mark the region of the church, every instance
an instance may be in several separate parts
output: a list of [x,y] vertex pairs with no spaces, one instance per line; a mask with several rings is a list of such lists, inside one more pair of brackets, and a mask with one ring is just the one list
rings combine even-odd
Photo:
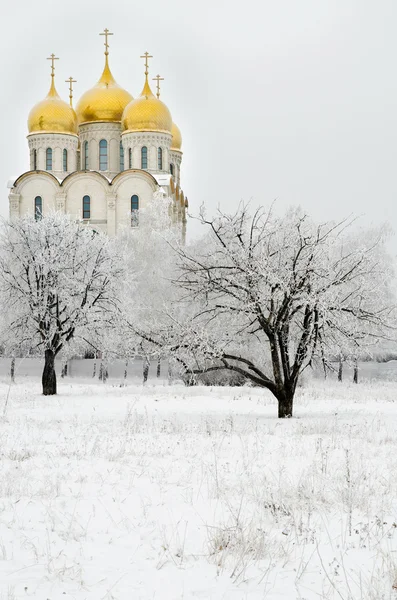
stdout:
[[186,233],[186,211],[188,203],[180,186],[182,154],[182,140],[180,130],[173,121],[170,111],[160,97],[160,75],[152,79],[157,82],[156,95],[152,91],[149,83],[148,52],[144,53],[145,77],[141,95],[134,99],[131,94],[116,83],[109,66],[109,30],[105,29],[103,33],[105,41],[105,58],[103,72],[95,86],[84,93],[73,109],[73,78],[69,78],[69,103],[62,101],[55,88],[55,56],[51,54],[51,81],[48,95],[31,109],[28,119],[28,141],[30,156],[30,169],[9,184],[10,220],[29,214],[37,219],[51,211],[62,211],[114,237],[122,228],[139,226],[139,211],[144,208],[156,192],[170,198],[173,223],[180,224],[182,241]]

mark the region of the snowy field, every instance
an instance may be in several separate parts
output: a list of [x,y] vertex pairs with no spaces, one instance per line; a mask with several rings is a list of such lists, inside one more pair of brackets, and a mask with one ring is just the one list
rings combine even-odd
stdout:
[[0,418],[0,598],[10,600],[150,600],[209,599],[246,600],[388,600],[396,597],[397,575],[397,383],[387,382],[360,384],[313,382],[298,392],[295,419],[277,420],[275,402],[266,391],[249,388],[190,388],[163,385],[127,386],[76,383],[66,379],[59,383],[59,397],[42,397],[37,379],[11,385],[0,384],[0,415],[8,396],[6,415]]

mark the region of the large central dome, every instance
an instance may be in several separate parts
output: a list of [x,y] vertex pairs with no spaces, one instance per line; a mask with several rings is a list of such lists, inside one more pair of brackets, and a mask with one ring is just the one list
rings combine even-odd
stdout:
[[77,119],[79,124],[87,122],[94,122],[98,121],[103,122],[120,122],[125,108],[133,98],[127,91],[117,84],[110,70],[108,62],[108,57],[106,53],[105,60],[105,66],[101,77],[95,86],[83,94],[76,106]]
[[164,103],[154,96],[150,88],[146,74],[145,84],[140,97],[135,100],[131,101],[125,109],[122,118],[122,127],[125,132],[132,132],[142,131],[171,133],[172,127],[172,119],[170,111]]

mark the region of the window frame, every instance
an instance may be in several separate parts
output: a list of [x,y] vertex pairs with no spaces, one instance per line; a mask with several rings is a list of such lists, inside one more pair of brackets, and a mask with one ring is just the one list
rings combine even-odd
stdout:
[[123,145],[121,140],[120,142],[120,172],[124,171],[124,150]]
[[130,199],[131,209],[131,227],[138,227],[139,223],[139,197],[137,194],[133,194]]
[[68,152],[66,148],[64,148],[63,151],[63,171],[66,172],[67,172],[68,168]]
[[[87,220],[91,218],[91,199],[89,195],[84,195],[82,201],[82,214],[83,220]],[[88,200],[88,209],[86,208],[87,202]]]
[[132,169],[132,150],[131,146],[128,150],[128,168],[131,169]]
[[84,144],[83,163],[83,170],[88,170],[89,159],[88,146],[88,141],[85,141]]
[[42,208],[43,204],[41,196],[36,196],[34,200],[34,217],[36,221],[41,220],[43,215]]
[[53,155],[52,148],[48,147],[46,150],[46,171],[51,171],[53,166]]
[[99,171],[107,171],[108,169],[108,143],[106,139],[101,139],[99,143]]
[[148,150],[146,146],[142,146],[141,149],[141,169],[147,169],[148,167]]
[[157,166],[159,171],[162,171],[163,169],[163,151],[162,147],[158,147],[157,152]]

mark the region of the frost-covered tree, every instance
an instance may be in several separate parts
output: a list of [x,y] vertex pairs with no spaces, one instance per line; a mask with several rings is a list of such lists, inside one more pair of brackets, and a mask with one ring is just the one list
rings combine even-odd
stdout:
[[118,354],[129,357],[140,356],[147,361],[149,355],[152,360],[157,362],[159,358],[170,357],[170,332],[173,328],[173,311],[180,310],[175,303],[180,293],[172,283],[174,277],[177,255],[175,251],[180,241],[180,228],[172,222],[172,201],[160,193],[155,193],[151,202],[145,208],[140,209],[139,227],[127,230],[122,233],[117,242],[124,253],[125,269],[126,274],[122,284],[123,320],[119,320],[119,329],[115,330],[113,347],[117,348]]
[[207,219],[202,211],[200,220],[209,230],[207,237],[189,249],[179,248],[180,274],[175,283],[183,292],[181,301],[190,311],[189,319],[179,323],[174,348],[193,374],[211,370],[226,369],[240,373],[255,384],[269,389],[277,399],[279,417],[292,416],[294,395],[300,375],[316,356],[324,358],[328,349],[342,346],[356,348],[377,336],[387,336],[394,303],[390,289],[392,269],[384,247],[385,236],[382,231],[357,232],[351,222],[315,224],[298,209],[289,210],[282,218],[260,208],[251,218],[246,207],[241,207],[234,215],[219,214],[217,218]]
[[6,349],[24,348],[26,352],[37,352],[40,348],[46,358],[42,377],[43,395],[56,394],[56,377],[54,363],[56,357],[68,343],[78,344],[78,339],[87,338],[111,324],[117,309],[117,280],[120,269],[120,264],[107,237],[60,213],[54,213],[36,221],[30,217],[3,223],[0,232],[0,305],[2,313],[2,339]]

